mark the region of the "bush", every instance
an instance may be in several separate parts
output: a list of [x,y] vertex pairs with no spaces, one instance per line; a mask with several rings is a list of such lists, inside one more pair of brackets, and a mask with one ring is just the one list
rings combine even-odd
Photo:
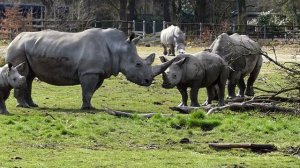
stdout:
[[204,112],[202,111],[197,111],[192,113],[187,116],[175,116],[177,117],[172,120],[171,119],[170,125],[171,127],[176,129],[189,128],[194,128],[199,127],[204,131],[209,131],[213,129],[221,124],[221,122],[217,120],[206,119],[206,116]]

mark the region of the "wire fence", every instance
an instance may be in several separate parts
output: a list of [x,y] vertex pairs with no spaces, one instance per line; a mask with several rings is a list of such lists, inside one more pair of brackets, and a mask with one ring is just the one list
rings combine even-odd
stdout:
[[[33,30],[37,31],[42,30],[49,29],[72,32],[76,32],[95,27],[98,28],[115,28],[119,29],[123,31],[127,34],[134,32],[144,37],[149,36],[159,36],[159,33],[165,28],[171,25],[176,25],[180,27],[182,31],[186,33],[187,40],[198,40],[201,42],[210,42],[216,38],[220,34],[224,32],[231,34],[234,33],[244,34],[257,39],[272,39],[279,38],[284,40],[287,42],[296,42],[300,43],[300,25],[295,26],[287,25],[276,26],[260,25],[246,25],[224,24],[198,23],[175,23],[163,21],[139,21],[105,20],[97,21],[93,20],[87,21],[83,21],[59,20],[55,20],[33,19],[31,25]],[[17,32],[14,30],[8,30],[4,31],[0,31],[0,38],[4,39],[8,37],[12,37],[22,31],[21,29]],[[2,35],[5,31],[6,36]],[[6,35],[12,33],[15,35]]]

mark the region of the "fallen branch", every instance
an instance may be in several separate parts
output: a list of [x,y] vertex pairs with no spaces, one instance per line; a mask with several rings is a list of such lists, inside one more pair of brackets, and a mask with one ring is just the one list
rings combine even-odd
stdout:
[[209,109],[207,113],[208,115],[214,113],[212,112],[219,111],[225,109],[229,109],[233,111],[239,111],[252,110],[256,109],[261,111],[262,112],[281,112],[293,114],[297,114],[299,113],[299,109],[289,108],[277,106],[273,104],[269,103],[250,103],[244,102],[242,103],[234,103],[228,104],[224,106],[216,107]]
[[287,67],[281,64],[274,60],[270,57],[268,56],[269,55],[263,52],[260,53],[260,54],[267,58],[267,59],[275,64],[280,67],[284,69],[293,73],[298,74],[300,73],[300,71],[293,69]]
[[[112,115],[120,117],[126,117],[130,118],[136,116],[145,118],[149,118],[154,117],[152,116],[159,114],[157,113],[152,113],[138,114],[134,114],[126,112],[120,111],[116,111],[109,108],[104,108],[104,111],[109,114]],[[159,115],[166,116],[172,116],[172,114],[161,114]]]
[[204,106],[198,107],[191,107],[187,106],[183,106],[181,107],[169,107],[171,110],[176,111],[177,111],[182,114],[188,114],[192,112],[193,111],[200,109],[208,110],[211,108],[209,107]]
[[212,147],[218,149],[226,149],[237,148],[241,148],[250,149],[254,151],[260,151],[267,152],[276,151],[277,149],[277,147],[275,145],[271,144],[260,144],[244,143],[208,143],[209,147]]

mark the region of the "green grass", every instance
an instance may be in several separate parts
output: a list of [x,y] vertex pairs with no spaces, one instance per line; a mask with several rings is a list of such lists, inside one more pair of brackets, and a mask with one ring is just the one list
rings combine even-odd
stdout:
[[[33,99],[39,104],[38,108],[25,109],[15,107],[16,102],[12,94],[6,103],[11,115],[0,115],[0,167],[206,167],[299,167],[300,163],[299,157],[292,155],[291,147],[296,148],[300,146],[300,120],[299,116],[279,114],[263,114],[256,111],[240,112],[225,111],[207,116],[201,109],[189,115],[178,114],[170,110],[169,107],[178,105],[180,101],[180,95],[176,89],[161,89],[161,76],[156,77],[155,83],[149,87],[141,87],[127,81],[123,75],[105,80],[103,86],[93,95],[92,104],[99,110],[91,111],[81,111],[81,86],[63,87],[52,86],[42,82],[34,81],[33,86]],[[208,147],[209,142],[240,143],[269,143],[274,144],[278,147],[278,151],[266,154],[256,153],[245,149],[215,150]],[[264,65],[256,85],[263,88],[269,88],[264,82],[284,84],[282,78],[272,66]],[[160,113],[149,119],[143,119],[136,116],[132,118],[122,118],[108,115],[102,109],[106,107],[133,113],[148,113],[153,112]],[[205,89],[201,89],[199,95],[199,101],[204,102],[206,95]],[[191,143],[179,143],[184,138],[188,138]],[[173,113],[173,117],[165,117],[159,114],[168,114]]]

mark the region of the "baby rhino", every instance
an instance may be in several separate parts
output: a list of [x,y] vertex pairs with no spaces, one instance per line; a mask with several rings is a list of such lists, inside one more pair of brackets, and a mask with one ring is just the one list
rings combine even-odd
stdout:
[[[198,102],[198,94],[199,88],[206,87],[207,89],[207,95],[208,97],[204,105],[209,105],[216,95],[215,94],[214,87],[217,86],[218,88],[218,105],[220,106],[224,105],[224,94],[226,81],[228,77],[229,72],[228,67],[225,61],[220,57],[216,54],[209,53],[205,51],[192,55],[188,54],[183,54],[173,59],[176,59],[172,64],[163,74],[163,81],[162,88],[172,88],[176,86],[181,94],[182,98],[182,102],[177,106],[187,106],[187,102],[188,98],[187,88],[190,87],[190,96],[191,102],[190,106],[196,107],[200,106]],[[160,57],[161,61],[163,62],[167,61],[165,57]]]
[[0,68],[0,114],[9,114],[9,113],[6,108],[5,104],[5,100],[9,97],[10,92],[12,88],[19,88],[26,85],[26,79],[25,77],[20,75],[17,69],[22,68],[24,64],[24,63],[17,65],[19,66],[13,67],[11,63],[9,63]]

